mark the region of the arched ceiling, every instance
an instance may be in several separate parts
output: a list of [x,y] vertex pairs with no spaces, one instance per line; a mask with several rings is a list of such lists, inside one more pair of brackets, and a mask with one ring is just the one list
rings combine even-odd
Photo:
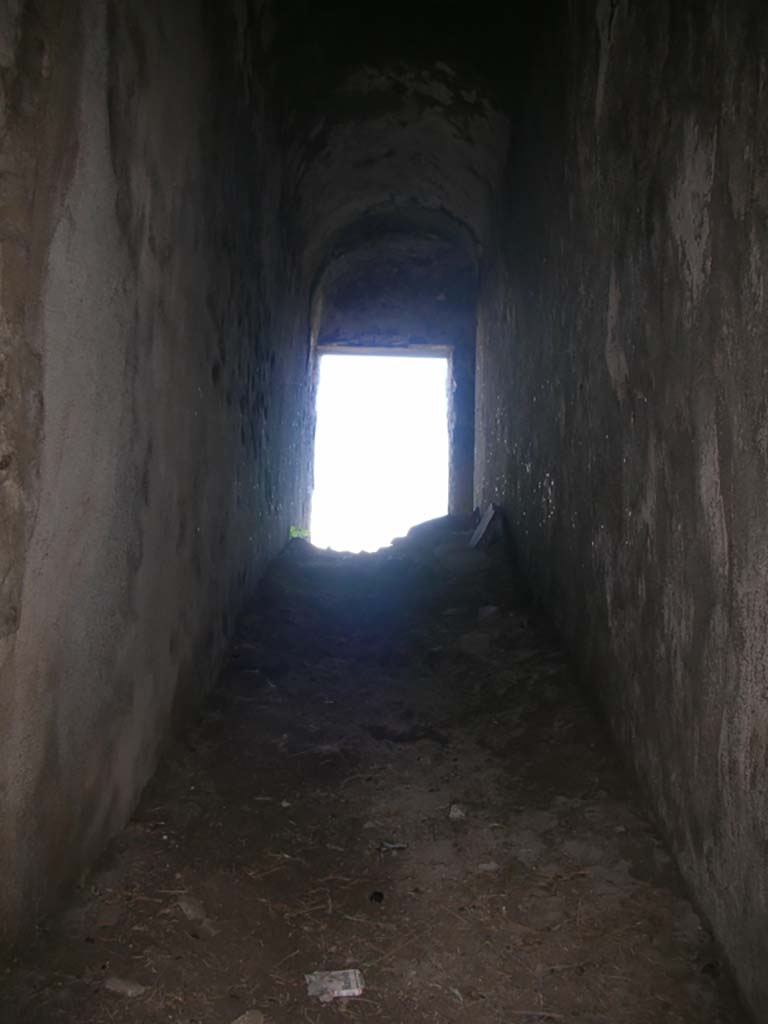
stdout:
[[[509,97],[516,84],[520,39],[531,41],[529,2],[508,6],[502,14],[483,0],[471,10],[434,3],[409,4],[401,0],[366,8],[336,0],[319,5],[308,0],[283,0],[273,6],[270,33],[284,107],[280,120],[287,150],[284,201],[303,259],[303,275],[312,303],[315,332],[321,340],[343,339],[354,330],[398,344],[424,334],[424,322],[432,322],[432,335],[445,335],[447,314],[460,315],[473,303],[477,269],[494,221],[494,208],[507,158],[509,138]],[[398,303],[403,314],[398,327],[392,317]]]
[[438,236],[405,231],[384,233],[345,251],[329,262],[316,291],[316,342],[321,345],[409,347],[436,346],[448,349],[465,340],[474,314],[476,291],[476,270],[474,261],[455,242]]
[[395,68],[362,68],[353,73],[333,95],[330,111],[319,116],[309,137],[294,148],[291,179],[295,182],[296,209],[306,240],[306,256],[309,272],[316,272],[345,235],[359,220],[388,213],[405,222],[411,214],[417,227],[423,213],[445,217],[444,235],[450,222],[459,223],[476,244],[481,244],[490,223],[492,198],[497,189],[506,154],[508,133],[506,117],[475,91],[466,89],[447,66],[416,70],[403,66]]
[[293,148],[296,214],[302,235],[306,280],[321,287],[324,299],[318,339],[339,341],[354,332],[368,343],[402,344],[419,337],[429,344],[447,344],[448,319],[474,295],[475,267],[492,218],[492,202],[504,164],[508,136],[506,118],[478,93],[464,88],[448,67],[416,70],[402,67],[358,69],[334,94],[333,112],[320,115],[309,137]]

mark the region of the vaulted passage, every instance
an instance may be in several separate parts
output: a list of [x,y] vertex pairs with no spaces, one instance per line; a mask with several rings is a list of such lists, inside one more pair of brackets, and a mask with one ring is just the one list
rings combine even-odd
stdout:
[[[768,1021],[767,749],[768,525],[766,66],[768,16],[759,0],[551,1],[455,8],[419,0],[376,7],[302,0],[17,0],[0,5],[0,921],[8,962],[0,1002],[7,1021],[292,1022],[296,1020],[678,1022]],[[335,556],[294,538],[310,526],[319,366],[324,355],[363,359],[363,354],[446,360],[447,518],[374,555]],[[366,991],[326,1007],[304,991],[307,972],[359,968]],[[497,526],[473,548],[474,510],[494,506]]]

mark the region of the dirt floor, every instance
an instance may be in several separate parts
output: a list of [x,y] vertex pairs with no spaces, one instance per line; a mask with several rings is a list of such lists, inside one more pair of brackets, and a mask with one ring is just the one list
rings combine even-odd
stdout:
[[[663,844],[645,816],[606,739],[575,686],[561,651],[518,605],[508,577],[487,567],[502,558],[469,550],[464,535],[433,534],[374,556],[335,556],[294,541],[271,573],[242,627],[228,665],[197,721],[171,749],[130,824],[70,906],[9,964],[1,981],[0,1020],[5,1024],[155,1024],[315,1024],[347,1021],[611,1024],[742,1024],[717,953],[690,904]],[[306,994],[305,973],[358,967],[366,981],[362,996],[323,1004]]]

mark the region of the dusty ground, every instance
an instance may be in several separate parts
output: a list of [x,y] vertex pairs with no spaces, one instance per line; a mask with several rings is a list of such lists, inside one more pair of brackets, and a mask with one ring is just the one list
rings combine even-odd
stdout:
[[[444,543],[402,547],[376,556],[331,557],[296,541],[273,571],[243,626],[228,667],[198,721],[172,749],[134,817],[71,906],[7,967],[0,996],[2,1024],[155,1024],[228,1024],[249,1011],[245,1024],[358,1021],[534,1024],[558,1020],[579,1024],[742,1024],[718,957],[681,887],[675,870],[572,681],[560,650],[515,605],[508,579],[483,570],[483,557]],[[324,1005],[306,995],[305,972],[360,967],[367,983],[363,997]]]

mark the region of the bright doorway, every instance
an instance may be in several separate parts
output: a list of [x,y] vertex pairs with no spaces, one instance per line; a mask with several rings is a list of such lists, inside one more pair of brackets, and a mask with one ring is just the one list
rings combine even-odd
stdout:
[[320,358],[311,531],[313,545],[346,551],[374,551],[389,544],[416,523],[448,513],[449,454],[447,377],[449,361],[444,357],[344,354],[325,354]]

